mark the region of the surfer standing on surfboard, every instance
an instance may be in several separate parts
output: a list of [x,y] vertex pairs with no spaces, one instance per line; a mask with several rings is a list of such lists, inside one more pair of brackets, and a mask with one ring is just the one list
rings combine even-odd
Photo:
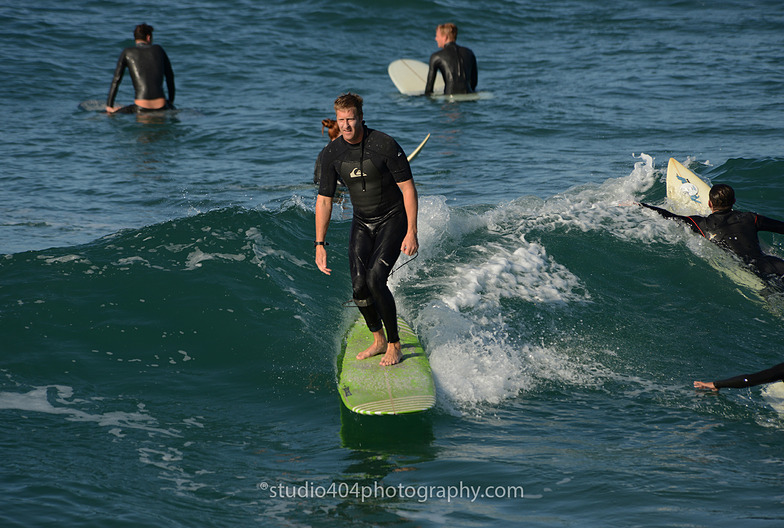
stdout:
[[[146,24],[139,24],[134,31],[135,46],[124,49],[118,60],[107,99],[106,108],[107,113],[138,113],[174,109],[175,88],[174,75],[169,58],[161,46],[152,44],[153,27]],[[135,94],[134,104],[126,106],[114,106],[115,99],[126,68],[128,69],[134,86]],[[168,101],[164,96],[163,83],[165,77],[168,93]]]
[[379,131],[366,127],[363,120],[363,99],[354,93],[346,93],[336,99],[334,105],[341,136],[330,143],[321,153],[321,171],[315,211],[315,261],[320,271],[328,275],[332,272],[327,266],[326,236],[331,217],[333,200],[339,178],[347,185],[353,208],[353,216],[349,244],[349,258],[354,300],[374,338],[373,345],[357,355],[357,360],[384,354],[380,364],[386,366],[400,362],[402,355],[397,325],[397,314],[395,300],[387,285],[388,278],[401,251],[411,257],[418,252],[417,226],[418,198],[409,163],[402,149],[393,138]]
[[428,74],[425,89],[425,95],[432,95],[437,72],[441,72],[445,84],[444,95],[471,93],[475,91],[478,81],[477,63],[475,55],[469,48],[457,45],[456,40],[458,31],[456,25],[451,23],[447,23],[437,26],[435,40],[441,50],[434,53],[430,57]]
[[758,231],[766,231],[784,234],[784,222],[768,218],[755,213],[735,211],[732,208],[735,203],[735,194],[733,188],[725,184],[717,184],[710,189],[708,205],[712,212],[709,216],[682,216],[648,204],[639,203],[644,207],[655,211],[666,218],[673,218],[684,222],[697,233],[738,255],[760,278],[784,277],[784,260],[763,253],[758,238]]

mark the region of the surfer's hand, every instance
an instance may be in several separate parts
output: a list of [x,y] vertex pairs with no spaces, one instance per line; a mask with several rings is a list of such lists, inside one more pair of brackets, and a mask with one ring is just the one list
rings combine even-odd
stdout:
[[326,267],[327,261],[327,256],[325,247],[322,245],[318,245],[320,246],[316,246],[316,253],[315,262],[320,271],[328,275],[332,274],[330,269]]
[[408,256],[412,256],[417,253],[419,247],[416,233],[412,232],[408,232],[401,245],[401,251]]
[[617,204],[619,205],[617,206],[622,207],[639,206],[640,204],[636,202],[630,201],[632,202],[623,202]]
[[694,388],[699,389],[707,389],[715,391],[718,391],[713,382],[694,381]]

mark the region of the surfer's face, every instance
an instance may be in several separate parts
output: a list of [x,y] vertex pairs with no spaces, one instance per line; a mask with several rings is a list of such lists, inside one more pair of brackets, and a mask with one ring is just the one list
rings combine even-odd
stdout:
[[362,121],[360,116],[357,116],[357,112],[355,108],[348,108],[350,109],[336,111],[336,118],[341,134],[345,141],[354,144],[362,140],[363,128]]
[[447,36],[441,31],[437,29],[436,32],[435,41],[436,41],[439,48],[443,48],[447,41]]

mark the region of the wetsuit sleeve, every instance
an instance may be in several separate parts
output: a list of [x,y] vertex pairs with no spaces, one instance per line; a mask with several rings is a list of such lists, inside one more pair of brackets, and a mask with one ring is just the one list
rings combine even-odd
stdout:
[[173,104],[175,99],[175,86],[174,75],[172,67],[169,59],[165,51],[163,51],[164,67],[164,71],[166,82],[168,94],[168,102]]
[[396,141],[391,140],[392,148],[395,148],[387,160],[387,166],[397,183],[411,180],[413,176],[407,157],[402,149]]
[[784,234],[784,222],[769,218],[759,215],[755,214],[755,224],[758,231],[765,231],[777,233]]
[[337,187],[337,181],[338,175],[333,163],[334,158],[334,150],[326,151],[331,145],[327,145],[321,152],[317,158],[314,179],[318,178],[317,182],[319,187],[318,194],[329,197],[334,197]]
[[438,71],[439,58],[437,53],[434,53],[430,58],[428,74],[425,87],[425,95],[429,95],[433,93],[433,90],[436,76]]
[[127,65],[126,60],[126,52],[123,50],[118,60],[108,95],[106,106],[113,107],[118,91],[121,82]]
[[762,384],[771,383],[784,380],[784,362],[768,369],[751,374],[742,375],[714,382],[715,388],[743,388]]
[[704,220],[704,218],[699,216],[686,216],[678,215],[667,210],[644,203],[640,203],[640,205],[656,212],[665,218],[678,220],[683,222],[695,232],[703,236],[706,235],[700,225]]
[[319,185],[320,180],[321,164],[321,158],[322,154],[320,153],[317,158],[315,163],[313,181],[314,184]]
[[478,83],[478,74],[477,63],[475,55],[471,51],[470,55],[471,65],[471,77],[469,81],[472,91],[476,91],[476,87]]

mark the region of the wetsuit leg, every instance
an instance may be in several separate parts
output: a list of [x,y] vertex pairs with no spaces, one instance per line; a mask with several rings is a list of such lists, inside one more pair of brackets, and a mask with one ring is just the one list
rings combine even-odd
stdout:
[[375,332],[382,329],[382,321],[373,303],[372,297],[366,283],[365,270],[365,263],[372,251],[373,237],[368,226],[354,219],[352,225],[349,243],[349,251],[350,271],[352,279],[353,295],[354,301],[363,316],[370,331]]
[[400,254],[400,247],[405,236],[407,227],[406,214],[397,214],[376,225],[369,226],[355,220],[352,229],[350,244],[350,261],[354,299],[371,331],[380,330],[382,321],[386,330],[388,343],[399,342],[397,327],[397,313],[394,298],[387,285],[387,281],[393,266]]
[[765,276],[771,275],[784,276],[784,261],[778,258],[771,256],[765,256],[754,261],[753,265],[759,270],[759,274]]

